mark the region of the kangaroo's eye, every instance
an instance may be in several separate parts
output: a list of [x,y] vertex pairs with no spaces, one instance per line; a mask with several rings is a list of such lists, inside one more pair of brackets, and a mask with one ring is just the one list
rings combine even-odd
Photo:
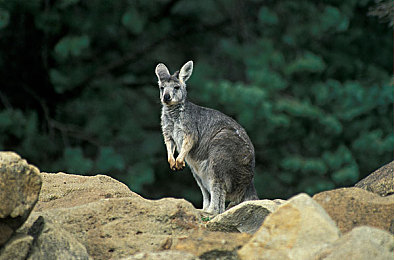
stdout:
[[180,86],[175,86],[174,88],[175,90],[179,90],[180,88]]

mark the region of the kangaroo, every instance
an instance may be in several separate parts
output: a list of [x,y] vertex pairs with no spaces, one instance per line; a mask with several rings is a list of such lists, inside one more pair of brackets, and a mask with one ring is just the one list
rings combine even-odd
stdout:
[[[186,82],[193,72],[193,61],[188,61],[180,70],[171,75],[163,62],[157,65],[155,71],[158,81],[162,106],[161,121],[162,131],[167,151],[170,169],[175,171],[184,169],[186,162],[190,168],[195,179],[202,192],[203,200],[203,211],[214,214],[224,213],[226,200],[231,202],[229,208],[243,201],[258,199],[253,182],[254,175],[255,159],[254,147],[245,130],[234,120],[228,116],[216,110],[199,106],[188,101],[187,97]],[[179,155],[174,159],[175,147]]]

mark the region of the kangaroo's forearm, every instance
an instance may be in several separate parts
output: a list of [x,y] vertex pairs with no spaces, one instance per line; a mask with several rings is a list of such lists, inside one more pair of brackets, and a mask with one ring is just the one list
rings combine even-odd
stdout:
[[169,138],[165,138],[165,142],[167,150],[168,162],[172,170],[176,170],[176,163],[174,158],[175,144],[173,140]]
[[183,161],[189,152],[192,148],[194,144],[194,142],[191,136],[186,134],[183,140],[181,150],[178,156],[179,159]]
[[173,158],[174,153],[175,149],[175,144],[171,139],[167,139],[166,138],[165,143],[167,150],[168,159]]

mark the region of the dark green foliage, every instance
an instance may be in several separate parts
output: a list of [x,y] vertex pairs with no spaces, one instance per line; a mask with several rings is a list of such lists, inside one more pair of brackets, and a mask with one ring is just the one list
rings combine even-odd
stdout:
[[34,0],[28,1],[7,0],[0,3],[0,148],[17,152],[45,171],[63,171],[82,174],[108,174],[124,182],[133,190],[147,197],[178,196],[199,203],[201,195],[189,171],[173,174],[167,165],[165,148],[160,131],[160,104],[154,69],[159,61],[176,70],[189,59],[195,60],[195,70],[189,82],[189,98],[196,103],[218,109],[238,120],[247,130],[256,148],[256,187],[260,196],[268,198],[285,197],[303,191],[312,194],[319,191],[353,184],[370,172],[392,159],[394,143],[393,129],[392,31],[375,17],[367,15],[374,1],[279,1],[207,1],[166,0],[158,1],[59,0],[55,1]]

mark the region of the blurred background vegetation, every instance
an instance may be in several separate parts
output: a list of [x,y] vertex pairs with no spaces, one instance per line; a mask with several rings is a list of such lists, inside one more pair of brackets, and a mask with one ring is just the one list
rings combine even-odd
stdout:
[[327,189],[352,185],[378,167],[392,160],[394,143],[393,128],[393,70],[392,1],[346,0],[311,1],[237,0],[197,1],[175,0],[88,0],[0,0],[0,150],[14,150],[43,171],[52,172],[62,171],[86,175],[107,174],[127,184],[132,190],[150,198],[169,196],[184,197],[200,207],[201,203],[200,191],[188,169],[173,174],[168,167],[165,147],[161,134],[159,93],[154,70],[157,63],[164,62],[174,73],[188,60],[195,60],[195,70],[188,83],[189,97],[195,103],[220,110],[238,120],[248,132],[256,149],[256,165],[255,184],[261,198],[285,198],[302,191],[312,194]]

